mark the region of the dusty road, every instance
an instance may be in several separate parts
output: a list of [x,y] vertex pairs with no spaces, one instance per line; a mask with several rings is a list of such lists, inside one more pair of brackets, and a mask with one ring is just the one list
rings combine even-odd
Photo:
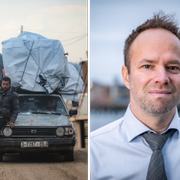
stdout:
[[63,161],[63,156],[52,155],[32,156],[26,156],[14,155],[4,156],[3,158],[3,162],[0,162],[0,180],[87,180],[88,178],[88,174],[87,153],[87,149],[75,149],[74,156],[74,161],[72,162],[67,162]]

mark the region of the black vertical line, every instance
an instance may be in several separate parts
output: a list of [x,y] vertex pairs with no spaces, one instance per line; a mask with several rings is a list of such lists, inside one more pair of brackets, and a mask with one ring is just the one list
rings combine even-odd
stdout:
[[[31,54],[32,49],[34,42],[34,40],[32,44],[30,51],[28,48],[29,52],[25,66],[23,73],[21,77],[21,82],[22,80],[24,75],[27,65],[29,58]],[[24,44],[26,47],[25,43]]]

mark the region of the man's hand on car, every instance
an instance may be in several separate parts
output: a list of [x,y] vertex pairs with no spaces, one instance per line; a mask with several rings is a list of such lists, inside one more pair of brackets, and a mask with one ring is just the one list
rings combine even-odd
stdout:
[[8,122],[10,128],[13,128],[14,127],[14,123],[12,122]]

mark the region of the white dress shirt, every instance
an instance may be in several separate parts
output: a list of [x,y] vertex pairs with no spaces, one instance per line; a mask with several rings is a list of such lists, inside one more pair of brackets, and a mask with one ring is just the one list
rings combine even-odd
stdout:
[[[92,132],[90,138],[91,138],[90,145],[91,152],[90,157],[90,164],[91,180],[145,180],[147,175],[148,167],[152,153],[152,150],[144,139],[140,134],[147,131],[151,132],[152,131],[135,117],[132,113],[129,107],[128,107],[124,117],[101,128],[97,130]],[[179,126],[180,121],[177,110],[176,111],[175,115],[169,127],[165,132],[169,129],[178,129],[167,141],[162,150],[166,172],[167,178],[169,180],[180,180],[180,124]]]

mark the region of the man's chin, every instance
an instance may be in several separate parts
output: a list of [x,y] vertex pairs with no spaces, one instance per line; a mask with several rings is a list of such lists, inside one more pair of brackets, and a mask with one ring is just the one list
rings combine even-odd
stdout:
[[171,104],[174,104],[175,99],[173,98],[174,99],[170,98],[159,98],[155,99],[151,101],[152,105],[156,106],[155,107],[160,109],[167,106]]
[[7,89],[5,88],[3,88],[3,91],[7,91]]
[[157,103],[159,104],[155,104],[153,105],[148,107],[147,110],[147,111],[149,114],[157,116],[158,115],[164,115],[173,110],[175,106],[171,103],[172,104],[162,103]]

